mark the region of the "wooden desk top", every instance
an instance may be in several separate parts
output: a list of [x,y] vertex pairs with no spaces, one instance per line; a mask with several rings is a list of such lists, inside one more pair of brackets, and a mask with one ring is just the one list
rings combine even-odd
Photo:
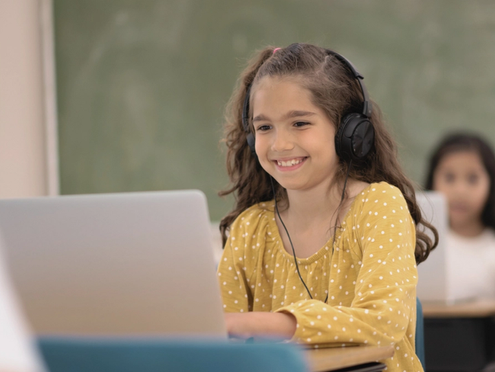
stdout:
[[450,305],[445,304],[429,303],[426,302],[422,303],[423,315],[426,318],[435,318],[458,317],[485,317],[495,315],[495,300],[490,300],[476,300],[468,302],[463,302]]
[[394,349],[392,345],[383,347],[367,346],[334,347],[332,348],[307,349],[303,351],[307,359],[312,372],[330,371],[338,369],[376,361],[385,359],[393,356],[394,352]]

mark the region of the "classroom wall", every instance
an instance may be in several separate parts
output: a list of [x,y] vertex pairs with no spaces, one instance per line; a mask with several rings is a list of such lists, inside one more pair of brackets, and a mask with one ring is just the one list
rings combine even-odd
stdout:
[[400,157],[406,171],[418,183],[422,184],[428,155],[434,145],[446,131],[464,128],[479,131],[490,141],[495,142],[494,120],[495,114],[495,2],[488,0],[368,0],[299,1],[295,0],[254,1],[210,0],[54,0],[54,17],[57,73],[61,190],[63,194],[191,188],[199,188],[207,194],[213,220],[217,220],[229,210],[233,199],[219,199],[216,193],[228,183],[220,143],[224,107],[233,89],[237,76],[254,49],[270,44],[283,47],[293,42],[311,42],[333,48],[348,57],[363,75],[371,97],[380,104],[389,127],[399,143]]
[[46,172],[46,156],[44,122],[42,64],[40,30],[39,5],[38,1],[1,0],[0,5],[0,163],[0,198],[35,196],[46,195],[48,191]]
[[0,176],[0,198],[9,198],[57,195],[59,191],[56,120],[55,77],[53,46],[52,8],[50,0],[1,0],[0,5]]

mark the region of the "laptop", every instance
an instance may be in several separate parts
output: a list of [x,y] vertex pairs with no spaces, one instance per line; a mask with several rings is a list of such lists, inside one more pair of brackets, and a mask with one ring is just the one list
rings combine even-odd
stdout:
[[[446,235],[448,231],[448,206],[445,196],[439,192],[432,191],[416,192],[416,198],[424,218],[435,226],[438,232],[439,238],[438,246],[431,252],[426,261],[418,265],[418,275],[417,296],[422,302],[433,303],[452,304],[458,302],[466,301],[472,299],[467,297],[460,297],[452,291],[452,285],[449,276],[453,274],[448,270],[448,256],[450,252],[446,243]],[[433,239],[433,235],[428,231],[429,236]]]
[[4,238],[7,258],[13,282],[33,330],[38,335],[152,335],[227,337],[211,239],[210,224],[206,199],[202,192],[195,190],[86,195],[0,200],[0,229]]

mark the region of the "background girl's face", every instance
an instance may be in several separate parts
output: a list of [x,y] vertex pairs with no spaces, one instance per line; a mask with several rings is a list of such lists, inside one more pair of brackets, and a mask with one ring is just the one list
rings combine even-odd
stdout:
[[441,192],[445,194],[447,198],[449,209],[449,217],[451,226],[461,226],[466,223],[474,220],[481,221],[481,214],[488,199],[490,187],[490,179],[479,154],[474,151],[465,150],[456,152],[449,153],[441,159],[434,173],[433,180],[433,189]]

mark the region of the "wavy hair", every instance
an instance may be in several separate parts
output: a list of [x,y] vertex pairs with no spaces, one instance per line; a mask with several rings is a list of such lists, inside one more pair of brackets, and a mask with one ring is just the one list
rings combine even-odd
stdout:
[[[237,216],[252,205],[274,199],[269,175],[264,171],[256,157],[251,152],[246,140],[247,135],[242,124],[243,105],[248,88],[252,85],[251,96],[255,90],[256,83],[265,76],[295,79],[300,85],[311,92],[312,103],[323,110],[332,123],[335,123],[337,132],[342,118],[349,113],[362,112],[363,100],[361,89],[355,78],[346,66],[334,56],[330,55],[328,50],[314,45],[297,43],[274,51],[274,47],[267,47],[256,53],[240,76],[235,90],[227,106],[224,138],[227,148],[226,164],[231,186],[220,192],[220,197],[234,193],[235,201],[234,209],[221,220],[220,228],[224,245],[227,231]],[[349,173],[350,178],[369,183],[384,181],[399,188],[406,199],[409,211],[417,226],[421,224],[432,231],[435,238],[433,242],[423,229],[416,229],[416,239],[415,256],[417,264],[424,261],[438,242],[438,234],[435,228],[423,219],[416,200],[414,187],[402,170],[397,158],[397,150],[395,142],[385,127],[380,109],[372,102],[373,108],[370,120],[374,127],[375,133],[374,147],[364,160],[354,161]],[[337,170],[335,181],[343,185],[348,166],[342,159]],[[278,183],[274,182],[276,198],[287,202],[287,193]]]

